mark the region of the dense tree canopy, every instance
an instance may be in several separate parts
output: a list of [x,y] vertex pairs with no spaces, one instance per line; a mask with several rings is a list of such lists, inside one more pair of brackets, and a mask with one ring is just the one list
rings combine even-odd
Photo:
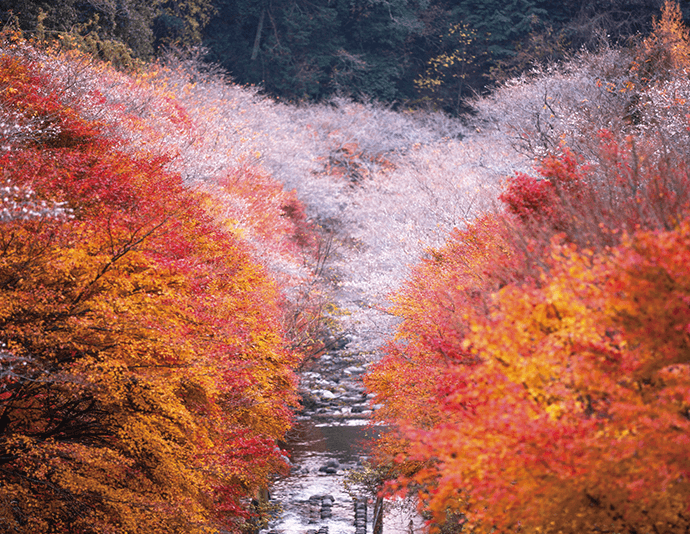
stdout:
[[[537,178],[521,172],[507,179],[500,200],[504,207],[455,231],[444,247],[432,250],[397,296],[394,311],[403,319],[383,358],[366,380],[384,406],[379,417],[394,428],[378,445],[378,460],[392,478],[388,490],[415,493],[432,526],[450,532],[687,532],[690,497],[688,457],[690,389],[690,287],[686,267],[690,251],[690,173],[687,101],[690,39],[677,5],[667,2],[652,34],[629,53],[622,69],[628,76],[620,87],[613,85],[593,105],[603,105],[612,93],[632,93],[639,105],[637,117],[606,115],[597,123],[591,115],[574,118],[570,123],[586,132],[578,151],[556,144],[540,159]],[[557,107],[548,102],[543,106],[553,114]],[[600,72],[597,85],[610,73]]]
[[[184,107],[142,80],[130,79],[78,56],[51,55],[37,51],[22,40],[3,41],[0,56],[0,328],[0,531],[45,533],[241,531],[251,512],[250,497],[286,466],[276,443],[290,426],[296,386],[293,370],[300,358],[285,335],[283,290],[257,257],[256,245],[243,237],[256,219],[270,236],[271,247],[283,238],[294,246],[307,246],[308,226],[297,227],[301,208],[296,199],[249,165],[229,170],[212,195],[208,185],[185,183],[173,164],[176,156],[155,144],[160,123],[169,128],[167,134],[186,135],[197,129]],[[124,106],[125,92],[108,92],[119,82],[144,98],[135,106]],[[229,218],[228,201],[240,202],[248,223]]]
[[71,41],[71,46],[78,46],[107,60],[119,63],[127,56],[143,59],[151,59],[159,46],[173,44],[191,46],[201,43],[203,29],[214,10],[210,0],[130,0],[106,2],[69,0],[57,2],[44,1],[4,0],[1,5],[0,15],[5,22],[16,22],[21,29],[40,39]]
[[517,0],[506,2],[421,0],[304,2],[295,0],[248,2],[240,0],[223,0],[206,30],[211,59],[221,64],[241,83],[260,84],[271,94],[292,99],[320,99],[338,92],[358,98],[367,97],[387,101],[427,103],[456,113],[463,106],[458,103],[480,90],[498,76],[519,73],[537,62],[560,58],[567,50],[594,43],[593,35],[605,33],[616,39],[648,31],[652,16],[662,4],[656,0],[642,0],[634,6],[605,2],[551,2],[536,0]]
[[661,0],[562,2],[535,0],[487,1],[409,0],[177,0],[149,2],[28,2],[20,0],[2,2],[4,20],[15,18],[21,28],[41,38],[61,38],[66,45],[79,47],[122,66],[131,66],[133,58],[149,58],[164,46],[191,47],[203,42],[208,51],[208,60],[222,65],[238,83],[261,85],[268,94],[293,101],[325,99],[335,94],[415,105],[428,105],[456,113],[464,109],[466,100],[495,80],[523,72],[536,63],[560,59],[566,53],[582,46],[595,46],[608,38],[617,41],[650,29],[651,19],[661,5]]

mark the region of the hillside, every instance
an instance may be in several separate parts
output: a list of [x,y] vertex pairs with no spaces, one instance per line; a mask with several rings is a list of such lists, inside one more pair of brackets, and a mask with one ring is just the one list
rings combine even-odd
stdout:
[[452,114],[467,113],[472,97],[501,81],[555,61],[560,61],[582,49],[595,50],[605,39],[620,45],[648,34],[664,0],[563,0],[557,3],[544,0],[272,0],[162,0],[151,3],[140,0],[97,1],[65,0],[57,3],[46,0],[5,0],[0,7],[0,20],[4,26],[20,28],[27,35],[69,46],[125,67],[158,58],[168,49],[204,47],[203,60],[221,65],[238,84],[259,86],[265,94],[290,102],[324,102],[339,94],[362,102],[373,100],[396,106],[443,110]]
[[240,124],[223,147],[203,119],[214,112],[191,97],[195,83],[185,71],[153,66],[145,73],[130,77],[80,55],[38,49],[16,35],[3,34],[0,68],[2,191],[0,245],[0,523],[4,532],[241,532],[250,518],[250,501],[286,463],[276,443],[290,426],[297,398],[295,369],[308,351],[319,350],[312,327],[319,324],[318,299],[305,300],[305,288],[313,283],[309,263],[315,255],[315,235],[294,193],[287,193],[242,148]]
[[296,400],[295,368],[339,337],[350,342],[349,350],[372,352],[390,328],[385,299],[428,245],[440,245],[451,228],[493,202],[499,177],[511,169],[511,149],[494,134],[467,136],[469,128],[441,115],[394,112],[383,107],[338,100],[317,107],[280,105],[229,82],[197,61],[172,57],[137,74],[124,74],[78,53],[38,48],[16,35],[5,33],[2,47],[3,178],[2,223],[2,374],[3,522],[22,531],[170,531],[236,530],[248,517],[249,498],[285,467],[275,443],[289,427]]
[[399,114],[380,106],[334,101],[327,105],[296,107],[276,103],[231,83],[193,59],[169,58],[138,73],[124,74],[83,54],[38,47],[7,31],[2,44],[3,183],[2,224],[2,517],[7,527],[36,531],[200,531],[220,527],[234,531],[249,517],[249,499],[285,466],[275,442],[287,431],[297,399],[294,370],[339,335],[352,341],[352,350],[372,351],[389,328],[384,299],[429,244],[440,244],[451,227],[494,199],[498,177],[510,168],[508,161],[492,161],[497,152],[508,154],[508,146],[464,139],[468,128],[438,114]]

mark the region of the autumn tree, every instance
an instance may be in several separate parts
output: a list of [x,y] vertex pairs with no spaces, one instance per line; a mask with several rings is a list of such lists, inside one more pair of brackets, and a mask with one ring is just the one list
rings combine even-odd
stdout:
[[3,1],[0,17],[6,23],[15,24],[29,36],[41,41],[59,42],[64,46],[79,49],[121,67],[130,68],[135,60],[151,60],[162,46],[190,47],[200,44],[203,29],[215,11],[210,0],[172,0],[151,2],[139,0],[126,0],[122,2],[97,2],[93,1],[79,2],[72,0],[58,2],[14,0]]
[[[504,208],[455,232],[444,247],[432,250],[397,297],[394,311],[403,319],[385,354],[366,381],[384,407],[379,416],[394,429],[379,445],[378,458],[394,477],[389,490],[415,493],[433,528],[448,531],[610,532],[686,532],[688,525],[686,512],[690,497],[686,453],[688,434],[687,364],[688,282],[684,269],[689,249],[687,131],[677,133],[674,119],[663,120],[659,83],[639,91],[654,124],[617,134],[601,127],[581,153],[560,145],[540,161],[538,177],[523,173],[507,180],[501,199]],[[667,5],[661,24],[674,24],[673,6]],[[656,79],[677,80],[679,70],[670,70]]]
[[482,64],[486,61],[489,54],[485,49],[486,45],[482,42],[482,37],[472,28],[466,24],[457,23],[450,26],[444,41],[450,41],[442,52],[429,60],[426,71],[414,81],[421,94],[429,93],[435,105],[440,105],[444,108],[457,112],[461,109],[469,93],[483,83],[477,79],[482,77]]
[[[180,532],[239,531],[249,515],[248,498],[285,465],[275,441],[288,429],[296,399],[293,369],[299,360],[283,333],[283,298],[275,280],[257,260],[255,246],[242,237],[242,224],[225,218],[221,197],[182,180],[167,154],[127,144],[104,117],[95,119],[93,105],[108,110],[107,99],[95,89],[85,90],[73,82],[69,90],[40,63],[55,65],[68,58],[42,56],[21,40],[6,44],[0,59],[0,109],[3,119],[0,259],[0,525],[11,532]],[[281,220],[284,229],[292,233],[290,224]]]
[[[684,531],[687,500],[685,451],[686,430],[685,401],[684,312],[687,293],[681,268],[687,248],[687,225],[680,224],[688,210],[686,166],[675,175],[684,201],[663,209],[670,219],[666,224],[651,212],[650,218],[638,218],[657,198],[633,197],[634,219],[629,227],[626,208],[618,212],[622,225],[612,228],[610,219],[577,226],[578,211],[558,219],[549,233],[543,230],[553,212],[541,210],[540,217],[516,225],[505,219],[487,234],[483,220],[458,233],[419,270],[400,296],[396,310],[404,320],[393,343],[366,382],[385,405],[380,415],[397,429],[379,448],[380,459],[405,475],[399,487],[414,490],[437,524],[468,521],[478,531],[520,528],[576,532],[598,528],[632,532],[655,525],[668,531]],[[545,202],[560,205],[556,194],[510,205],[516,211]],[[645,176],[648,182],[666,182],[668,171],[658,167]],[[578,197],[595,217],[600,208],[591,197]],[[635,229],[632,237],[622,238],[626,227]],[[568,179],[563,165],[557,178]],[[582,175],[593,182],[594,173]]]

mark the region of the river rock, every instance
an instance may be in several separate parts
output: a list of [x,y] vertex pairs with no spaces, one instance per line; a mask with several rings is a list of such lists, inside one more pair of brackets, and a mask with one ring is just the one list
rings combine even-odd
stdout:
[[321,390],[315,390],[314,389],[313,394],[317,395],[323,399],[328,400],[332,400],[336,398],[336,395],[332,392],[328,390],[323,389]]
[[319,468],[319,472],[330,474],[336,474],[340,465],[337,460],[328,460],[324,465]]

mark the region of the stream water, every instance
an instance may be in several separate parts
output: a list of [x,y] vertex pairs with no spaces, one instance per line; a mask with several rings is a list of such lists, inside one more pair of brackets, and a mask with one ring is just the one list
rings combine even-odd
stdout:
[[[356,532],[355,517],[355,504],[353,498],[345,491],[344,480],[347,471],[361,466],[361,451],[356,444],[367,436],[366,426],[355,426],[343,425],[333,426],[329,424],[317,425],[310,421],[306,421],[298,425],[289,446],[294,467],[292,475],[274,484],[272,496],[283,504],[284,511],[272,529],[273,532],[295,533],[320,532],[326,527],[329,534],[352,533]],[[323,504],[330,501],[330,506]]]
[[[371,534],[373,530],[374,495],[355,489],[348,492],[345,483],[351,471],[360,469],[367,458],[367,443],[386,430],[369,424],[370,415],[375,408],[361,383],[361,378],[369,364],[368,356],[343,350],[323,356],[309,371],[302,373],[302,384],[305,408],[287,437],[285,447],[291,459],[291,474],[276,481],[271,489],[271,501],[281,509],[262,533],[279,534]],[[384,515],[384,534],[406,534],[422,532],[421,523],[412,506],[405,506],[401,503],[387,503]]]
[[[339,314],[334,319],[340,326],[344,341],[338,349],[322,356],[300,375],[304,409],[295,428],[288,437],[286,447],[291,456],[292,467],[290,475],[276,481],[271,489],[271,502],[281,510],[260,534],[373,534],[375,500],[377,496],[372,492],[346,491],[345,484],[349,473],[362,468],[367,458],[366,443],[383,430],[369,424],[372,412],[377,409],[361,382],[368,367],[380,358],[382,342],[394,332],[396,319],[384,311],[388,304],[386,295],[395,289],[407,272],[399,250],[390,240],[377,238],[375,243],[368,242],[375,231],[363,224],[374,216],[357,216],[357,199],[365,191],[354,189],[335,196],[344,208],[335,227],[334,252],[325,264],[324,276],[333,287],[333,302]],[[385,503],[383,515],[383,534],[418,534],[423,532],[423,523],[410,503]],[[389,230],[388,216],[377,211],[381,224],[374,224],[378,231]],[[331,206],[335,200],[330,198],[317,206]]]

